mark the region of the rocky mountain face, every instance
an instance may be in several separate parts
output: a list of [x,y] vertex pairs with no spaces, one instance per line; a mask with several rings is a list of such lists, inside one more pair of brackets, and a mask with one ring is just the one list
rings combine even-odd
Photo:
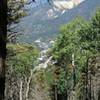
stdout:
[[[62,24],[66,24],[67,23],[77,16],[81,16],[87,19],[89,19],[91,14],[93,14],[93,13],[97,7],[98,5],[99,7],[100,1],[100,0],[86,0],[84,1],[71,9],[59,10],[56,9],[54,5],[49,5],[45,0],[45,2],[40,4],[35,7],[33,7],[34,3],[31,3],[31,5],[26,5],[25,7],[27,8],[28,12],[28,16],[27,16],[20,20],[20,22],[16,28],[15,29],[15,30],[19,30],[22,34],[23,32],[22,38],[21,36],[20,41],[29,42],[29,43],[33,42],[38,39],[40,38],[45,41],[49,39],[51,39],[55,38],[58,34],[59,28]],[[29,7],[31,8],[28,8]]]

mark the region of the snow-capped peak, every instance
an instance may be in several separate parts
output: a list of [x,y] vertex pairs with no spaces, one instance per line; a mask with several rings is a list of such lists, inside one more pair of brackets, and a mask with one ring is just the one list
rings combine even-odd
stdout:
[[57,12],[61,14],[60,15],[64,14],[67,10],[74,8],[76,6],[77,6],[84,1],[86,0],[75,0],[61,1],[62,0],[56,1],[56,0],[52,2],[52,8],[47,11],[47,16],[50,18],[56,18],[60,16],[57,14]]
[[60,10],[64,10],[71,9],[78,5],[84,1],[86,0],[70,0],[68,1],[53,1],[53,4],[56,9]]

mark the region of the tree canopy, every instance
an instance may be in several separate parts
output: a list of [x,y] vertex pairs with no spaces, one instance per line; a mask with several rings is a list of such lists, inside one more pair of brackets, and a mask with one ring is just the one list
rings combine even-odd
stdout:
[[[63,80],[63,84],[64,82],[67,84],[63,85],[62,82],[62,77],[60,80],[59,78],[58,84],[59,86],[63,86],[63,88],[68,89],[66,88],[72,89],[76,82],[78,84],[82,77],[81,77],[83,74],[84,72],[86,75],[87,60],[88,60],[90,56],[99,54],[100,52],[100,18],[100,9],[97,9],[97,10],[94,16],[89,21],[82,19],[84,18],[78,17],[72,21],[67,24],[63,25],[60,29],[59,35],[52,50],[53,59],[56,61],[56,66],[61,68],[65,70],[62,72],[65,72],[65,77]],[[60,88],[60,91],[64,92],[65,90],[62,91],[62,88]],[[73,55],[74,57],[74,62],[73,62]],[[62,76],[59,76],[59,77],[60,78]],[[73,67],[73,63],[74,63],[74,65]],[[63,75],[64,75],[64,74],[60,74]]]

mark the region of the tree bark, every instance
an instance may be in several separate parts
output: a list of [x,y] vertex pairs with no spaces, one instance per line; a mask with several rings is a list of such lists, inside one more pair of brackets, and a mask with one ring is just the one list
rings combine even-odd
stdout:
[[92,94],[91,91],[92,93],[91,86],[92,82],[90,81],[92,81],[91,76],[91,70],[89,73],[89,100],[92,100]]
[[30,87],[30,83],[32,78],[33,72],[33,70],[30,70],[30,76],[27,83],[26,96],[26,100],[29,100],[28,97]]
[[20,98],[19,96],[20,100],[22,100],[22,89],[23,83],[21,79],[20,82]]
[[5,66],[6,52],[6,43],[7,29],[7,19],[6,21],[7,17],[6,19],[7,15],[6,17],[7,13],[7,4],[6,0],[0,0],[0,100],[4,100],[4,96],[5,84]]
[[73,72],[73,90],[74,90],[76,83],[76,76],[75,67],[75,63],[74,52],[72,55],[72,60]]
[[53,100],[58,100],[57,96],[58,98],[57,91],[57,86],[55,84],[55,94],[54,92],[55,96],[55,99]]
[[85,95],[86,94],[85,100],[88,100],[88,60],[87,58],[86,67],[86,71],[85,69],[86,73],[86,77],[85,84],[86,88],[85,86],[86,91]]

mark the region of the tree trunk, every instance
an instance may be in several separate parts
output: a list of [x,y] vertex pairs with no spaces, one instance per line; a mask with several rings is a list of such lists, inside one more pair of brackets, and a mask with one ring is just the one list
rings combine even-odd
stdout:
[[92,96],[91,91],[92,93],[91,87],[91,83],[92,85],[91,80],[92,82],[91,77],[91,71],[89,74],[89,100],[92,100]]
[[23,83],[21,79],[20,82],[20,96],[19,94],[20,98],[19,96],[20,100],[22,100],[22,89]]
[[73,90],[74,90],[76,83],[76,76],[75,67],[75,63],[74,52],[72,55],[72,60],[73,72]]
[[86,67],[86,71],[85,69],[86,73],[86,77],[85,84],[86,88],[85,86],[86,91],[86,95],[85,100],[88,100],[88,60],[87,58]]
[[67,89],[66,90],[66,97],[65,95],[66,99],[67,100],[68,100],[68,96]]
[[6,0],[0,0],[0,100],[4,100],[4,96],[5,84],[5,66],[6,52],[6,41],[7,29],[6,24],[7,26],[6,16],[7,8],[7,4]]
[[30,87],[30,83],[32,78],[33,72],[33,70],[30,71],[30,76],[27,83],[26,96],[26,100],[29,100],[28,97]]
[[54,92],[55,96],[55,99],[53,100],[58,100],[57,95],[58,97],[57,92],[57,86],[55,84],[55,94]]

